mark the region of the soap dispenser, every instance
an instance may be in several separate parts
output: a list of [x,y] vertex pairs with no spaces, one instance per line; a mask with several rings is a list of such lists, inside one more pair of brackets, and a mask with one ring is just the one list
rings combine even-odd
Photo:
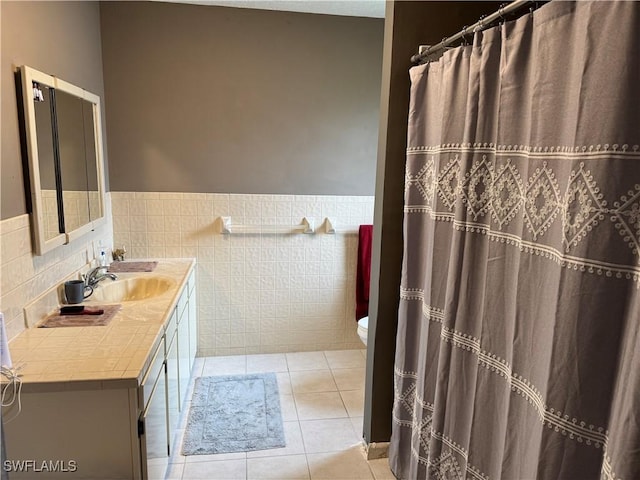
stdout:
[[99,241],[99,259],[98,257],[99,266],[103,267],[107,267],[108,266],[106,253],[106,249],[104,246],[102,241]]

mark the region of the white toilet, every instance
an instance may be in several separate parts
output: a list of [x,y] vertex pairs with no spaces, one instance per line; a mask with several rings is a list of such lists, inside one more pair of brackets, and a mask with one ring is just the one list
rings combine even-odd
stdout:
[[368,317],[364,317],[357,321],[358,325],[357,330],[358,335],[365,346],[367,345],[368,325]]

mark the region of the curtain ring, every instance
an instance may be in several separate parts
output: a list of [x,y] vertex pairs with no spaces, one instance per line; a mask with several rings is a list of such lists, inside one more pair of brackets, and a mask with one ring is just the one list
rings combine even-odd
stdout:
[[467,46],[468,44],[466,36],[467,34],[467,30],[468,26],[466,24],[462,29],[462,34],[463,46]]
[[478,25],[474,32],[481,31],[485,30],[484,29],[484,20],[486,17],[486,15],[481,15],[478,21]]

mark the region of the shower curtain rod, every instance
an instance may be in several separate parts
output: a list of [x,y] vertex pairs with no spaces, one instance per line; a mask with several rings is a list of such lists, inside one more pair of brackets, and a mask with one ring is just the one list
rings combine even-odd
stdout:
[[461,31],[450,37],[446,37],[439,43],[429,47],[422,52],[411,57],[412,63],[418,63],[425,59],[430,55],[449,46],[464,37],[469,33],[473,33],[490,25],[497,20],[503,19],[505,15],[512,13],[536,2],[532,0],[516,0],[503,6],[497,11],[492,14],[482,18],[477,22],[470,26],[464,27]]

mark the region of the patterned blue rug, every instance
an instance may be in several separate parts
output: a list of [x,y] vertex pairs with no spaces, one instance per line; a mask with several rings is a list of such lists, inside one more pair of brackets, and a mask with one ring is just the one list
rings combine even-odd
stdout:
[[285,442],[276,374],[272,373],[207,377],[196,378],[182,449],[183,455],[198,455],[250,451],[285,447]]

